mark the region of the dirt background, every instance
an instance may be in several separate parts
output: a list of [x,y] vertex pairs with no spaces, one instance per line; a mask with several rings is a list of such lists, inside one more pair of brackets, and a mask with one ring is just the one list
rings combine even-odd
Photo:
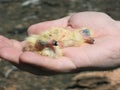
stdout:
[[[68,15],[75,12],[88,11],[97,11],[104,12],[111,16],[113,18],[117,20],[120,20],[120,0],[0,0],[0,34],[5,36],[9,38],[13,38],[18,40],[22,40],[26,37],[27,33],[26,32],[28,27],[33,24],[44,21],[49,20],[60,18]],[[24,72],[14,68],[10,63],[3,61],[1,62],[0,63],[0,90],[120,90],[120,77],[119,79],[120,70],[118,69],[113,70],[109,71],[97,71],[89,72],[91,71],[86,72],[82,72],[79,74],[56,75],[57,76],[38,76],[30,74],[31,73]],[[12,73],[11,70],[14,69]]]

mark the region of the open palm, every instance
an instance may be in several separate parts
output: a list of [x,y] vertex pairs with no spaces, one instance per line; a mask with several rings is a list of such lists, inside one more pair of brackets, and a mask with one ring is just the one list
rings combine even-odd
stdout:
[[65,48],[62,50],[64,54],[64,56],[56,59],[48,58],[50,57],[41,56],[31,52],[22,52],[22,48],[24,45],[24,40],[23,42],[19,42],[15,40],[10,40],[2,36],[0,38],[0,57],[5,59],[6,60],[11,62],[16,65],[20,68],[29,72],[36,74],[46,74],[61,73],[65,73],[78,71],[83,69],[96,68],[103,68],[114,67],[119,66],[120,62],[120,41],[119,43],[120,37],[120,22],[114,20],[107,15],[103,13],[95,12],[80,12],[82,13],[77,13],[70,16],[64,18],[51,21],[48,21],[36,24],[31,26],[28,30],[28,34],[38,34],[43,31],[53,26],[56,27],[62,27],[71,30],[79,28],[85,27],[89,28],[93,30],[95,34],[94,39],[95,39],[95,43],[93,44],[83,44],[82,46],[78,47],[73,47]]

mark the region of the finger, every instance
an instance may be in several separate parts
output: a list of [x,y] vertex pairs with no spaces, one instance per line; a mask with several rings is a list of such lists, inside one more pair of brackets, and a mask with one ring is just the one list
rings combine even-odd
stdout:
[[68,72],[77,68],[75,66],[69,59],[70,58],[63,57],[56,59],[50,58],[43,56],[41,56],[31,52],[26,52],[20,56],[20,61],[24,63],[30,64],[41,68],[41,67],[45,69],[50,70],[57,72]]
[[94,26],[94,28],[97,27],[101,26],[105,24],[106,26],[107,23],[105,22],[110,22],[114,20],[111,18],[111,17],[104,13],[98,12],[82,12],[72,15],[69,21],[69,23],[73,28],[77,28],[87,26],[89,26],[93,28]]
[[3,47],[11,45],[11,44],[10,40],[3,36],[0,36],[0,48],[4,48]]
[[13,47],[14,47],[19,50],[23,50],[22,49],[24,45],[24,41],[22,42],[17,41],[17,40],[12,39],[10,40],[11,42]]
[[70,16],[59,19],[51,21],[47,21],[36,24],[33,25],[29,27],[28,32],[29,35],[33,34],[37,34],[43,31],[44,30],[45,30],[51,27],[66,27],[68,23],[69,17]]
[[1,35],[0,36],[0,41],[6,40],[4,41],[9,40],[7,38]]
[[19,62],[19,57],[22,52],[22,51],[17,49],[13,47],[5,47],[1,49],[0,50],[0,57],[10,62],[18,64]]
[[115,22],[111,17],[104,13],[98,12],[81,12],[76,14],[75,14],[72,16],[71,17],[68,24],[70,24],[68,25],[75,29],[79,28],[83,28],[83,27],[91,29],[95,34],[95,37],[97,37],[100,36],[98,37],[105,35],[103,36],[108,35],[108,31],[110,33],[114,33],[113,28],[114,30],[113,24],[114,26]]

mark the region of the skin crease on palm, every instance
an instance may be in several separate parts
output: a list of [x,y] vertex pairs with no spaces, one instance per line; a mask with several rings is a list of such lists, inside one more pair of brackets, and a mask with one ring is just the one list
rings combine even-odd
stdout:
[[[115,67],[120,65],[120,21],[113,20],[111,17],[103,13],[99,12],[79,12],[81,13],[76,13],[70,16],[69,16],[59,19],[51,21],[48,21],[36,24],[29,27],[28,32],[29,35],[34,34],[38,34],[43,31],[53,26],[57,27],[61,27],[66,28],[70,30],[76,29],[80,28],[85,27],[92,29],[94,33],[94,37],[95,41],[94,44],[83,44],[82,46],[78,47],[73,47],[65,48],[62,50],[65,56],[54,59],[47,57],[38,55],[32,52],[22,52],[22,46],[23,48],[25,41],[21,42],[14,40],[8,39],[3,36],[0,36],[0,57],[6,60],[7,61],[11,62],[20,68],[31,73],[36,74],[35,72],[39,73],[40,74],[42,73],[47,74],[52,72],[53,73],[71,73],[77,70],[79,71],[80,70],[83,68],[84,68],[88,69],[92,67],[93,69],[96,68],[102,68]],[[31,68],[32,66],[32,70]]]

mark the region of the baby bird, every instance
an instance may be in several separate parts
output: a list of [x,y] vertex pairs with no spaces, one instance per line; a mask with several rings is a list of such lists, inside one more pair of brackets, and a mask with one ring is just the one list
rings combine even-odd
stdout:
[[37,35],[32,35],[28,37],[25,39],[26,43],[25,48],[24,46],[23,51],[32,51],[44,56],[48,56],[54,58],[58,57],[63,56],[62,52],[62,48],[70,47],[75,46],[73,47],[77,47],[84,43],[86,43],[93,44],[94,42],[93,36],[93,32],[90,30],[86,28],[77,29],[75,30],[70,30],[72,31],[68,30],[67,30],[63,28],[55,27],[48,30],[47,30]]

